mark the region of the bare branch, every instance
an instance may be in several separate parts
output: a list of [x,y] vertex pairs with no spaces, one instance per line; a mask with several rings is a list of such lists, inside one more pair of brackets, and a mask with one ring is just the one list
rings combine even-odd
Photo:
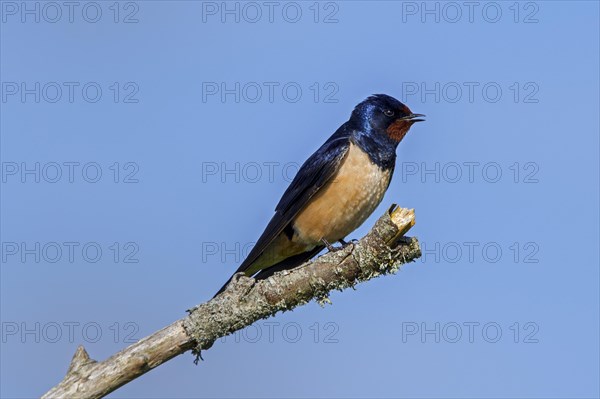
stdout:
[[77,349],[66,376],[60,383],[45,394],[42,398],[100,398],[174,357],[191,349],[196,355],[212,346],[217,339],[250,325],[258,320],[272,316],[281,311],[291,310],[314,299],[324,301],[331,290],[342,290],[381,275],[396,272],[401,265],[421,256],[420,248],[416,238],[403,239],[403,235],[415,224],[414,211],[393,206],[377,222],[371,231],[360,240],[336,251],[328,253],[295,269],[277,273],[268,279],[257,281],[242,274],[236,276],[226,290],[217,297],[190,310],[188,316],[143,339],[101,362],[92,361],[82,346]]

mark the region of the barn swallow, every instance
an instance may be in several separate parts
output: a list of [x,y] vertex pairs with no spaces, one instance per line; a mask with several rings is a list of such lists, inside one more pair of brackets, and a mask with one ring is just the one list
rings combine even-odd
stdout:
[[[333,135],[304,163],[276,206],[275,214],[253,248],[237,270],[257,279],[263,279],[281,270],[294,268],[311,258],[325,248],[333,249],[330,243],[340,242],[366,220],[380,203],[390,183],[395,165],[397,147],[414,123],[423,121],[424,114],[413,114],[408,107],[394,98],[383,94],[377,94],[369,97],[355,107],[348,121],[341,125]],[[231,280],[232,276],[215,296],[222,292]]]

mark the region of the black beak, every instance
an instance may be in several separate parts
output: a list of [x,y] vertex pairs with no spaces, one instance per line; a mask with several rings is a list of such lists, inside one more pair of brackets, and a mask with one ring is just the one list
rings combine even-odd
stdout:
[[425,117],[425,115],[423,114],[411,114],[407,116],[400,119],[414,122],[421,122],[425,121],[425,119],[421,119],[421,117]]

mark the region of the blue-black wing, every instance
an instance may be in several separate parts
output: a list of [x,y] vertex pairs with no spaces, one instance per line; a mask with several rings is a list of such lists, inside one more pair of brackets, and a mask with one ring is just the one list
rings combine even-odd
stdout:
[[[258,240],[256,244],[235,273],[244,272],[250,267],[308,203],[313,196],[328,182],[337,171],[349,148],[351,131],[345,123],[313,154],[304,163],[276,206],[275,214]],[[220,293],[227,284],[219,291]]]

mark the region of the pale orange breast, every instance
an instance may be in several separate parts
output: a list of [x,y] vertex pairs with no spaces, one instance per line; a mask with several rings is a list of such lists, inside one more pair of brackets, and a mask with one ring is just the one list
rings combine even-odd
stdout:
[[379,204],[383,198],[391,176],[391,170],[384,171],[372,162],[367,155],[358,146],[351,144],[345,158],[340,166],[339,170],[330,183],[323,187],[304,209],[297,216],[293,225],[296,235],[293,240],[309,244],[319,244],[322,238],[332,243],[345,237],[363,223]]

